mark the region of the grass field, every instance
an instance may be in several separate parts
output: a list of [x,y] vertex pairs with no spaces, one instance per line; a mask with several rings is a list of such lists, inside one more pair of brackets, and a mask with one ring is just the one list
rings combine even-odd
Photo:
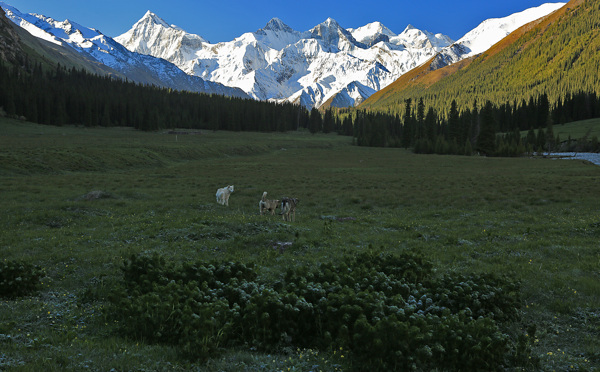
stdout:
[[[497,158],[419,155],[400,149],[352,147],[350,138],[332,135],[205,132],[194,134],[140,133],[129,129],[51,127],[0,119],[0,249],[3,260],[24,260],[46,269],[43,288],[37,295],[0,301],[0,370],[230,370],[308,370],[305,359],[336,358],[331,352],[292,350],[265,353],[246,348],[230,350],[202,365],[183,360],[172,347],[149,344],[120,337],[104,314],[104,299],[118,279],[123,261],[133,253],[158,252],[172,261],[205,260],[230,260],[255,263],[265,276],[277,277],[289,265],[315,265],[370,250],[418,251],[433,262],[438,272],[501,273],[521,281],[524,323],[537,325],[533,352],[542,359],[542,370],[600,370],[600,167],[585,162],[530,158]],[[265,190],[270,198],[293,197],[300,199],[295,222],[284,222],[277,216],[259,216],[257,203]],[[215,202],[216,188],[236,185],[227,208]]]
[[576,139],[581,138],[587,135],[589,140],[594,137],[600,138],[600,119],[595,119],[583,120],[578,122],[561,125],[554,125],[553,130],[554,134],[560,136],[561,140],[566,141],[570,135],[572,139]]

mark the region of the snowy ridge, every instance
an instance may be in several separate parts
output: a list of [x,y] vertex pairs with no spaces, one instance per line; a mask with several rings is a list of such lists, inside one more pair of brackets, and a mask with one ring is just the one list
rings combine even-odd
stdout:
[[296,31],[277,18],[273,18],[262,28],[254,32],[245,33],[231,41],[214,44],[205,39],[166,22],[157,15],[149,11],[125,33],[113,39],[94,29],[84,27],[68,20],[61,22],[40,15],[22,14],[14,8],[0,2],[11,20],[34,35],[57,44],[70,46],[82,53],[86,53],[98,61],[127,75],[130,80],[187,90],[232,95],[279,102],[294,102],[310,108],[322,106],[326,102],[338,107],[355,106],[375,92],[386,87],[408,71],[435,57],[431,69],[440,68],[483,52],[521,26],[540,18],[562,7],[566,3],[549,3],[501,18],[487,20],[455,42],[446,35],[420,30],[409,24],[399,35],[377,21],[355,29],[346,29],[331,17],[307,31]]
[[226,87],[221,84],[205,81],[203,79],[186,74],[173,64],[165,60],[150,56],[129,51],[113,39],[94,29],[85,27],[69,20],[57,21],[51,18],[36,14],[23,14],[15,8],[0,1],[0,6],[4,9],[8,18],[13,22],[28,31],[32,35],[65,47],[71,47],[77,51],[89,55],[93,59],[123,74],[133,81],[141,83],[147,83],[170,88],[206,93],[222,94],[243,97],[248,97],[243,91]]
[[373,22],[361,27],[354,29],[347,29],[359,43],[360,42],[368,46],[374,45],[381,41],[389,42],[391,38],[398,36],[389,29],[379,22]]
[[231,41],[214,44],[203,42],[191,47],[178,47],[181,30],[175,29],[166,22],[147,13],[132,29],[115,39],[131,50],[170,60],[185,72],[205,79],[240,88],[255,99],[294,102],[309,107],[318,107],[338,93],[345,92],[345,102],[351,106],[363,100],[376,91],[388,85],[404,73],[424,62],[453,42],[450,38],[409,27],[398,36],[378,22],[356,29],[345,29],[331,17],[306,32],[295,31],[278,18],[273,18],[262,28],[254,32],[246,33]]
[[[542,5],[504,18],[486,20],[456,43],[446,35],[420,30],[409,24],[400,34],[396,34],[378,21],[355,29],[345,29],[331,17],[307,31],[301,32],[294,30],[278,18],[274,18],[264,27],[254,32],[246,33],[231,41],[212,44],[196,35],[186,33],[149,12],[126,33],[115,39],[130,50],[170,60],[187,73],[208,80],[239,88],[255,99],[293,102],[309,107],[319,107],[328,101],[338,107],[356,105],[376,91],[385,87],[407,72],[437,55],[434,67],[442,67],[484,51],[520,26],[539,18],[561,7],[564,3]],[[182,43],[185,39],[205,41]]]
[[557,10],[567,3],[548,3],[516,13],[503,18],[496,18],[485,20],[474,29],[470,31],[466,34],[454,44],[444,49],[437,58],[436,66],[440,67],[457,62],[463,59],[482,53],[517,29],[524,25],[547,15]]
[[355,106],[361,103],[368,97],[369,97],[377,91],[358,82],[354,82],[349,84],[334,96],[330,105],[332,107],[344,108],[345,107]]
[[[185,60],[187,57],[186,53],[192,53],[196,50],[202,48],[202,43],[209,43],[205,39],[198,35],[187,33],[174,25],[170,25],[148,10],[143,18],[136,23],[130,31],[114,39],[118,42],[122,44],[122,40],[135,40],[135,45],[130,49],[138,53],[165,59],[174,63]],[[164,49],[152,52],[151,46],[156,44],[156,40],[168,40],[168,43],[162,43]]]

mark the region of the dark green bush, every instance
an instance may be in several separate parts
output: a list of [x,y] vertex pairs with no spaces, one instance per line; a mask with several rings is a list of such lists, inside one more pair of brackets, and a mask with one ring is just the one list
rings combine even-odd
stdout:
[[519,341],[518,335],[510,336],[506,331],[511,322],[519,321],[519,285],[513,281],[488,275],[435,275],[431,264],[416,254],[407,253],[402,255],[362,254],[335,264],[327,263],[311,269],[302,266],[289,268],[275,284],[262,281],[253,267],[238,263],[188,263],[178,266],[167,262],[159,256],[134,256],[123,266],[124,278],[122,289],[115,292],[112,316],[119,320],[124,334],[151,342],[178,345],[183,353],[193,358],[207,358],[226,346],[249,345],[266,350],[275,350],[287,346],[327,350],[342,347],[349,352],[353,369],[402,370],[497,370],[524,362],[530,350]]
[[0,297],[13,298],[28,295],[38,290],[41,286],[41,280],[45,275],[44,270],[38,266],[32,264],[16,261],[6,261],[0,262]]

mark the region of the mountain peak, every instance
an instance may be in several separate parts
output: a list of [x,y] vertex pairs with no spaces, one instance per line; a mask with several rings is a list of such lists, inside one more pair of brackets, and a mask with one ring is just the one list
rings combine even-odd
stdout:
[[408,24],[404,31],[403,32],[403,33],[411,30],[419,30],[411,24]]
[[149,10],[148,10],[142,18],[137,22],[140,23],[146,21],[158,25],[162,26],[166,28],[171,28],[171,26],[161,18],[157,15]]
[[293,32],[294,30],[277,17],[274,17],[267,23],[263,29],[264,30],[276,31],[280,31]]
[[326,21],[316,26],[308,32],[310,38],[322,40],[326,49],[331,52],[337,49],[337,51],[344,50],[350,50],[356,47],[366,49],[366,45],[358,42],[349,31],[340,26],[333,18],[327,18]]
[[395,44],[401,43],[406,46],[421,48],[426,47],[435,49],[439,52],[443,48],[448,46],[454,43],[454,40],[447,36],[440,33],[434,34],[426,30],[419,29],[410,24],[409,24],[401,34],[394,38]]
[[337,32],[338,32],[339,29],[342,33],[344,33],[348,32],[340,26],[338,22],[334,19],[330,17],[323,22],[317,25],[310,30],[311,33],[320,33],[326,30]]
[[368,23],[367,25],[363,26],[364,28],[372,30],[376,30],[380,32],[388,32],[393,34],[393,32],[379,21],[375,21],[375,22]]
[[347,29],[357,41],[369,46],[376,44],[381,41],[388,42],[390,38],[397,36],[397,35],[384,25],[380,22],[373,22],[364,26],[354,29]]
[[329,27],[339,27],[339,26],[338,22],[334,19],[330,17],[329,18],[328,17],[324,23],[323,21],[323,24]]

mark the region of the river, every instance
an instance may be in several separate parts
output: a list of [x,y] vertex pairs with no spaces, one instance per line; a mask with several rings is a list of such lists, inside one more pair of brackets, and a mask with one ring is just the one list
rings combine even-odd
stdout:
[[576,152],[565,152],[561,153],[551,153],[547,156],[557,157],[561,159],[578,160],[586,160],[591,162],[596,165],[600,165],[600,153]]

